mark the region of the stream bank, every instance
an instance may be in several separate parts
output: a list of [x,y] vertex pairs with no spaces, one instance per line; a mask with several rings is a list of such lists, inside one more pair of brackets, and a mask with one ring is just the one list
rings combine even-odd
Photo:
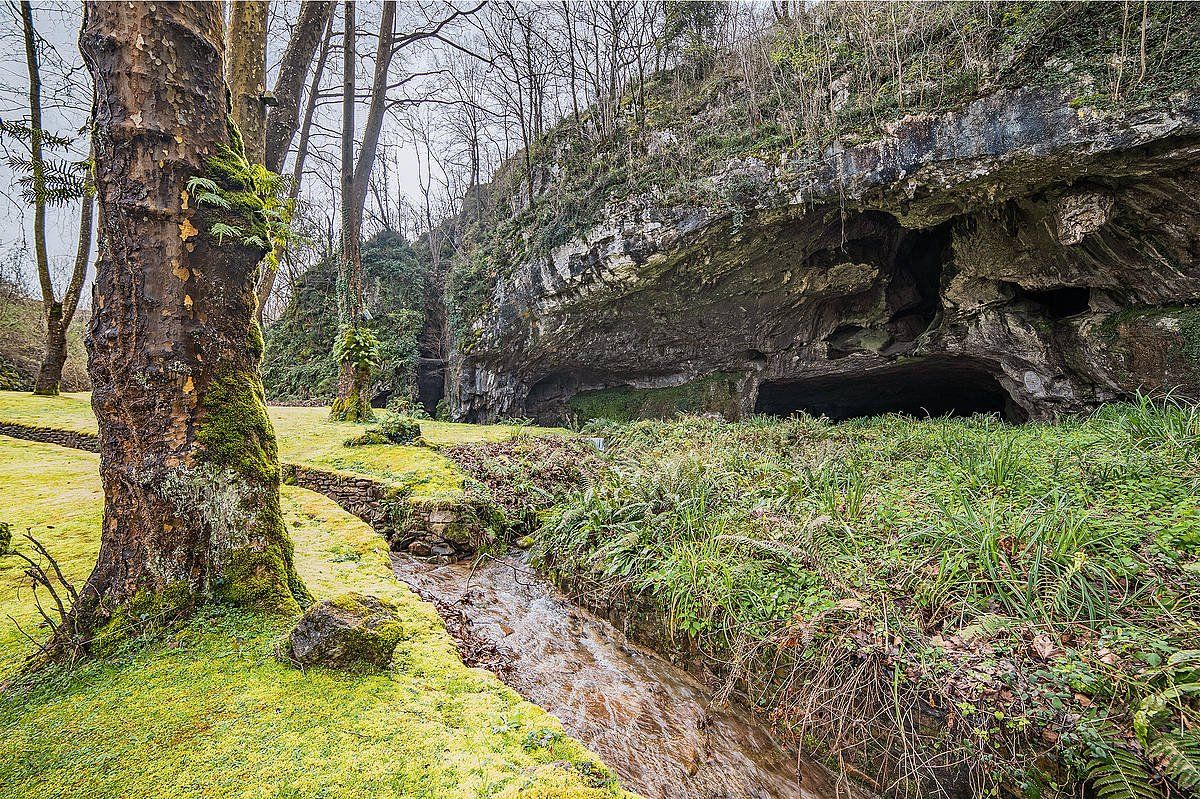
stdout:
[[825,770],[780,747],[766,727],[757,725],[748,713],[713,704],[710,693],[695,677],[633,642],[613,626],[574,605],[532,571],[523,557],[484,557],[475,563],[436,565],[398,553],[393,555],[393,569],[400,579],[437,606],[467,662],[493,671],[523,696],[558,717],[569,734],[582,740],[617,773],[623,785],[649,799],[689,796],[698,799],[823,799],[851,795],[844,780],[840,786]]

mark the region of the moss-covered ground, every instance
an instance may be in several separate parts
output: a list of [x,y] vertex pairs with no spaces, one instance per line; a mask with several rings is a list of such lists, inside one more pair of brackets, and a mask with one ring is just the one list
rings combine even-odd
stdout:
[[653,633],[667,627],[681,653],[700,653],[814,751],[821,749],[878,780],[877,788],[917,797],[938,793],[912,778],[970,779],[971,795],[992,795],[1000,782],[1028,796],[1053,794],[1081,782],[1131,786],[1129,796],[1190,795],[1200,788],[1200,407],[1145,400],[1106,408],[1092,418],[1013,426],[991,417],[919,420],[894,415],[835,424],[807,417],[782,420],[758,416],[736,425],[693,416],[670,422],[590,425],[590,433],[607,437],[606,468],[553,509],[534,542],[535,562],[593,603],[625,609],[632,622],[649,617]]
[[[328,409],[323,407],[272,407],[268,410],[277,434],[280,457],[284,462],[333,471],[356,473],[411,490],[415,499],[442,499],[455,497],[462,491],[462,476],[450,460],[436,451],[438,447],[475,441],[500,441],[521,434],[553,433],[553,430],[507,425],[476,425],[420,420],[423,439],[432,446],[381,445],[346,447],[344,441],[361,435],[370,425],[328,421]],[[96,425],[87,394],[79,393],[50,398],[32,396],[25,392],[0,392],[0,421],[95,434]]]
[[[298,489],[284,489],[284,510],[301,576],[318,599],[349,591],[370,593],[397,603],[405,632],[390,669],[379,675],[350,675],[315,668],[302,672],[278,661],[272,652],[292,621],[211,606],[168,637],[131,643],[123,650],[65,671],[42,672],[31,684],[10,684],[0,695],[0,797],[74,798],[221,797],[268,799],[287,797],[529,797],[597,799],[622,795],[592,755],[570,738],[536,734],[543,729],[560,730],[557,720],[524,701],[487,672],[464,667],[434,610],[394,580],[382,539],[321,496]],[[68,579],[81,584],[95,559],[102,503],[95,455],[0,437],[0,481],[6,493],[0,519],[12,525],[17,546],[30,549],[19,535],[28,529],[58,558]],[[9,677],[30,648],[9,617],[40,638],[29,589],[23,586],[18,558],[0,556],[0,680]],[[545,748],[528,742],[552,740]]]

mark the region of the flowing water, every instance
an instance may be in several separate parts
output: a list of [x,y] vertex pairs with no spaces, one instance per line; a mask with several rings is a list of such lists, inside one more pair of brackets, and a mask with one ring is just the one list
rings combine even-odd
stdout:
[[498,672],[521,695],[559,717],[568,733],[584,742],[616,772],[623,786],[649,799],[831,799],[839,794],[825,772],[779,747],[766,728],[709,702],[710,692],[693,676],[627,639],[617,628],[570,603],[518,558],[485,559],[476,564],[435,565],[398,554],[392,557],[396,574],[422,596],[437,605],[468,660]]

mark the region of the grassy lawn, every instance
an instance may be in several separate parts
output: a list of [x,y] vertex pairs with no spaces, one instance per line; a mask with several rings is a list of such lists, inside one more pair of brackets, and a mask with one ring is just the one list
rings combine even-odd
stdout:
[[[393,579],[383,543],[368,527],[316,494],[289,487],[284,494],[284,509],[303,579],[319,599],[350,590],[372,593],[398,603],[407,632],[387,673],[362,677],[312,668],[304,673],[276,661],[272,650],[292,621],[211,606],[169,638],[131,644],[125,650],[66,672],[44,672],[31,687],[11,687],[0,695],[0,797],[78,798],[213,797],[268,799],[287,797],[506,797],[592,799],[623,796],[591,753],[562,734],[557,720],[523,700],[489,673],[464,667],[434,610]],[[79,585],[90,569],[97,550],[101,507],[96,455],[0,437],[0,479],[7,497],[0,519],[11,524],[18,547],[29,548],[18,536],[28,528],[60,561],[68,577]],[[38,636],[28,588],[21,586],[19,563],[11,555],[0,562],[0,676],[10,674],[29,648],[7,615]]]
[[[1032,792],[1069,776],[1142,787],[1169,784],[1184,792],[1200,787],[1200,609],[1200,409],[1188,404],[1111,405],[1091,418],[1015,426],[987,417],[918,420],[890,415],[835,424],[807,417],[784,420],[758,417],[733,425],[692,416],[675,422],[593,425],[593,433],[608,437],[607,469],[552,511],[534,543],[535,562],[591,599],[647,614],[674,633],[676,646],[720,664],[811,751],[813,740],[880,779],[884,790],[918,763],[918,773],[952,774],[965,763],[977,795],[988,795],[998,781]],[[892,768],[878,767],[881,749]]]
[[[328,470],[358,473],[410,489],[416,499],[435,499],[453,497],[461,492],[462,476],[451,461],[429,447],[385,445],[345,447],[343,442],[362,433],[369,425],[329,422],[327,407],[281,407],[273,406],[268,410],[276,429],[281,459],[286,462]],[[67,394],[55,398],[37,397],[25,392],[0,392],[0,423],[4,421],[95,434],[96,425],[87,393]],[[510,438],[519,430],[548,434],[561,431],[539,428],[520,428],[510,425],[475,425],[421,420],[422,436],[434,447],[474,441],[495,441]]]

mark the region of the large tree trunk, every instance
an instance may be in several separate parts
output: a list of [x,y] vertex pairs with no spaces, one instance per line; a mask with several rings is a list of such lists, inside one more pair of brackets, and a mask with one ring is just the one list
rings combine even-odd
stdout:
[[266,72],[265,63],[268,11],[268,0],[240,0],[230,3],[230,34],[227,41],[226,63],[229,88],[232,98],[232,116],[241,134],[248,159],[254,163],[264,163],[266,130],[265,79]]
[[87,340],[94,409],[98,420],[105,507],[99,559],[79,598],[64,636],[84,645],[98,635],[120,635],[142,620],[167,621],[185,614],[200,601],[213,598],[292,613],[307,596],[292,566],[292,552],[279,509],[280,470],[274,433],[266,411],[258,368],[263,339],[254,321],[256,268],[265,251],[226,236],[223,244],[207,230],[229,212],[196,204],[186,187],[190,178],[207,175],[231,190],[211,167],[225,146],[238,147],[227,120],[230,112],[224,80],[224,30],[220,2],[116,3],[88,0],[79,45],[97,86],[94,114],[95,176],[100,209],[100,240],[92,317]]
[[62,303],[52,302],[45,316],[47,331],[45,351],[34,389],[34,395],[57,396],[60,390],[63,368],[67,359],[66,333],[74,317],[85,281],[90,254],[93,222],[94,203],[90,182],[81,200],[80,227],[76,256],[72,276]]
[[[298,129],[300,101],[305,79],[318,47],[327,39],[327,28],[332,17],[335,4],[332,0],[306,0],[302,4],[296,27],[283,54],[273,92],[275,105],[269,112],[266,123],[265,165],[273,172],[281,172],[293,139]],[[323,54],[318,60],[317,72],[322,71],[324,58]]]

